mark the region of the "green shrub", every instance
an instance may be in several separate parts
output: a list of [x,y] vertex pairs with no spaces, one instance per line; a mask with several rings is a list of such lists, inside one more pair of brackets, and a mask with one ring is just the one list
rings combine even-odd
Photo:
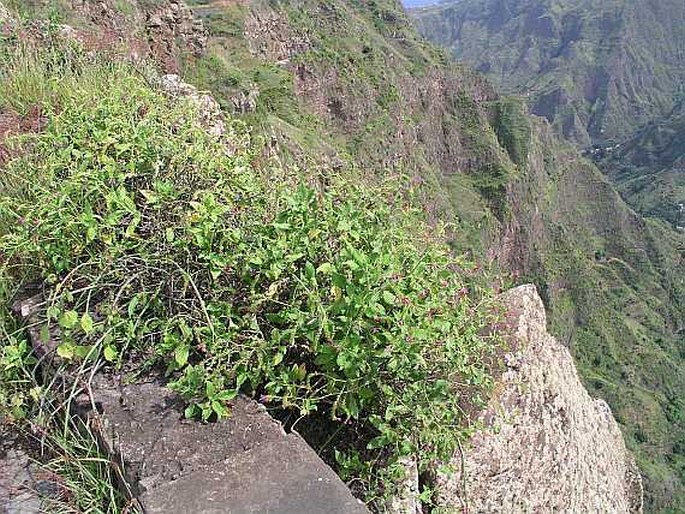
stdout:
[[430,227],[406,198],[397,179],[370,187],[344,176],[312,177],[298,170],[260,169],[254,165],[255,149],[243,124],[229,120],[227,134],[221,142],[202,130],[193,105],[151,90],[140,76],[122,67],[113,74],[102,68],[101,89],[76,86],[59,99],[59,110],[46,103],[50,124],[31,141],[32,151],[11,161],[2,172],[3,180],[16,183],[0,197],[0,250],[7,280],[41,279],[48,287],[48,322],[60,325],[62,338],[58,353],[69,362],[93,358],[162,368],[174,389],[190,401],[186,413],[207,420],[229,414],[229,401],[240,392],[262,396],[271,405],[307,415],[317,411],[334,420],[363,420],[374,435],[367,448],[396,455],[415,453],[423,460],[449,457],[466,431],[463,409],[489,382],[485,361],[493,346],[481,333],[492,316],[491,301],[467,281],[472,264],[452,256],[442,241],[442,227]]

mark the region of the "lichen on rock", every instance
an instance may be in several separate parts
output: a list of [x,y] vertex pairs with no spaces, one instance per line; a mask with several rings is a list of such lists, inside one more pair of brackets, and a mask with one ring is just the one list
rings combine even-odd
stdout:
[[508,324],[511,328],[509,353],[504,357],[506,368],[499,380],[495,394],[480,418],[486,428],[476,433],[460,455],[456,455],[451,463],[454,472],[437,474],[437,502],[449,512],[490,513],[556,512],[571,513],[641,513],[643,500],[641,477],[608,405],[604,401],[592,399],[581,382],[569,351],[547,332],[544,305],[534,286],[525,285],[505,293],[502,298],[508,310]]

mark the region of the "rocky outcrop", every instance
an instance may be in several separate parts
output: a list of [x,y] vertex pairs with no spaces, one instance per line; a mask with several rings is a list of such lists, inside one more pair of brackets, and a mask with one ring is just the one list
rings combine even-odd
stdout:
[[148,42],[153,54],[158,60],[167,64],[167,69],[177,69],[176,63],[179,47],[197,57],[201,56],[205,53],[207,44],[207,33],[201,20],[194,17],[192,11],[183,1],[171,0],[161,5],[155,10],[147,13],[145,25],[147,34]]
[[199,92],[197,88],[183,81],[178,75],[172,74],[167,74],[160,78],[160,88],[168,94],[174,97],[185,97],[193,104],[199,117],[198,121],[201,127],[207,131],[212,136],[218,137],[224,134],[226,129],[223,114],[220,106],[216,100],[210,95]]
[[273,11],[263,10],[253,10],[245,21],[245,37],[249,44],[252,53],[266,59],[282,63],[288,63],[293,56],[306,51],[312,46],[310,40],[304,35],[294,33],[285,19]]
[[534,286],[526,285],[510,291],[502,297],[508,310],[509,344],[505,357],[506,368],[498,381],[494,396],[480,418],[484,426],[453,460],[454,474],[439,474],[437,481],[438,503],[457,512],[484,513],[560,512],[567,513],[642,513],[642,481],[632,457],[627,450],[618,425],[606,403],[591,398],[581,383],[569,351],[547,332],[544,306]]
[[65,493],[58,478],[48,471],[41,468],[22,445],[17,434],[0,419],[0,514],[39,514],[50,511],[51,503]]
[[207,44],[208,34],[201,19],[195,17],[189,6],[181,0],[163,0],[152,2],[130,2],[124,10],[120,4],[87,0],[71,0],[72,9],[88,22],[85,27],[77,31],[78,39],[88,47],[102,51],[114,51],[125,54],[134,59],[152,58],[167,72],[177,72],[179,68],[179,56],[184,55],[199,57],[205,53]]

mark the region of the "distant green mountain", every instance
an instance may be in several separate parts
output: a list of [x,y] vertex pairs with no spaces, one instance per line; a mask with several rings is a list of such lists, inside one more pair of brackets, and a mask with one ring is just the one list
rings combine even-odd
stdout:
[[676,225],[685,223],[681,206],[685,201],[685,134],[682,102],[685,85],[685,2],[677,0],[648,1],[604,0],[458,0],[410,11],[419,29],[428,39],[449,49],[457,59],[467,62],[486,74],[505,91],[526,97],[532,112],[547,119],[557,131],[591,154],[630,205],[644,215],[660,217]]
[[419,30],[430,40],[450,49],[455,57],[472,65],[489,76],[506,91],[527,96],[533,112],[548,119],[562,133],[580,145],[601,144],[626,137],[645,123],[668,114],[682,95],[685,76],[685,3],[680,0],[643,1],[627,0],[460,0],[411,11]]
[[681,103],[669,116],[648,124],[622,143],[609,149],[595,150],[596,157],[601,166],[617,185],[620,192],[635,208],[647,215],[656,216],[666,219],[678,227],[685,227],[685,104]]

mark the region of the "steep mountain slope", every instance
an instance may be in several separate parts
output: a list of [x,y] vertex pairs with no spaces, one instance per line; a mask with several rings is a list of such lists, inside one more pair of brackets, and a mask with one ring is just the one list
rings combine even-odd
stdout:
[[599,164],[617,186],[623,197],[644,215],[662,217],[676,226],[685,226],[685,104],[681,103],[669,116],[650,123],[619,144],[609,149],[597,149],[593,153]]
[[[452,248],[509,271],[520,280],[534,280],[550,309],[550,325],[555,335],[570,347],[592,392],[608,400],[645,474],[649,506],[654,510],[683,507],[684,431],[683,321],[685,312],[684,238],[661,223],[642,219],[627,207],[597,169],[570,146],[560,142],[547,125],[527,116],[518,102],[500,97],[484,79],[465,68],[449,64],[448,58],[417,36],[401,7],[394,0],[276,1],[193,0],[192,8],[209,32],[206,55],[192,56],[192,52],[171,48],[170,68],[178,68],[188,80],[212,91],[225,109],[242,118],[263,145],[257,158],[299,165],[313,184],[326,183],[332,171],[350,168],[361,171],[369,181],[400,175],[405,186],[397,195],[416,193],[430,217],[449,220]],[[122,1],[105,13],[91,9],[101,3],[80,1],[62,12],[66,18],[85,12],[80,21],[87,31],[107,22],[117,36],[139,20],[149,20],[149,10],[179,3]]]
[[525,94],[529,99],[533,112],[548,119],[562,133],[584,147],[622,138],[648,121],[668,113],[683,92],[682,83],[685,76],[685,4],[678,0],[646,1],[606,0],[460,0],[412,11],[421,32],[434,42],[450,48],[455,57],[471,64],[487,74],[507,91]]

